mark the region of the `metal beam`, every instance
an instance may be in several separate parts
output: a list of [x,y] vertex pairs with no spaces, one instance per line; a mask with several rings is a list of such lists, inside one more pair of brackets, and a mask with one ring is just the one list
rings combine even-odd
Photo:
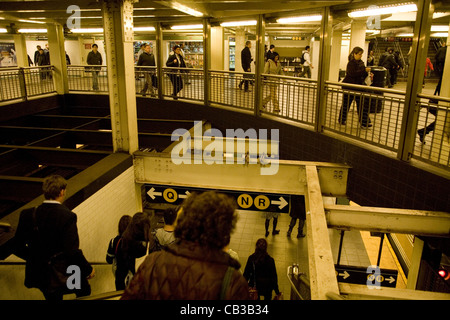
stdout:
[[270,168],[262,166],[258,163],[252,164],[225,163],[221,164],[195,163],[200,159],[190,158],[190,163],[174,164],[169,153],[153,154],[142,152],[134,152],[134,157],[136,182],[157,184],[218,189],[274,193],[304,195],[306,191],[306,165],[318,166],[318,177],[323,195],[345,196],[349,167],[341,164],[279,160],[277,173],[272,175],[261,175],[262,170]]
[[419,236],[450,237],[450,213],[444,212],[434,212],[428,211],[386,208],[370,207],[361,207],[341,205],[325,205],[326,216],[328,227],[346,230],[362,230],[385,233],[401,233],[419,235]]
[[359,285],[347,283],[339,283],[340,294],[350,300],[450,300],[450,294],[446,293],[433,292],[417,290],[383,287],[379,287],[379,289],[371,289],[364,285]]
[[311,289],[311,300],[326,300],[329,293],[339,295],[339,290],[334,264],[326,219],[325,218],[324,205],[321,193],[321,185],[316,166],[309,164],[306,168],[306,191],[305,198],[307,214],[306,213],[307,223],[307,238],[309,262],[309,277]]

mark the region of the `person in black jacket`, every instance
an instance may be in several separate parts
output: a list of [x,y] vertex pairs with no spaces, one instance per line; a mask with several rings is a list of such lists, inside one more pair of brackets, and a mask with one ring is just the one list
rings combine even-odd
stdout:
[[[244,48],[241,52],[241,64],[244,71],[245,72],[251,72],[251,63],[253,60],[250,49],[251,47],[251,41],[247,41]],[[244,82],[244,91],[246,92],[250,91],[248,90],[249,82],[252,80],[246,80],[253,77],[250,75],[248,76],[244,75],[242,80],[240,81],[239,85],[239,89],[243,90],[242,89],[242,85]]]
[[[166,67],[181,68],[186,68],[185,62],[181,54],[181,49],[179,45],[175,45],[173,49],[174,54],[170,55],[166,63]],[[183,89],[183,82],[180,73],[181,70],[170,70],[169,77],[172,83],[173,87],[173,98],[178,100],[177,93]]]
[[[40,50],[39,48],[39,53],[37,56],[37,66],[43,66],[48,65],[50,64],[47,58],[47,56],[42,48]],[[39,68],[40,78],[42,80],[46,79],[49,76],[47,68]]]
[[[155,59],[154,55],[150,52],[150,46],[151,45],[147,44],[144,46],[144,50],[143,52],[139,57],[137,64],[137,66],[156,66]],[[148,89],[150,89],[151,95],[151,96],[155,96],[152,83],[156,80],[154,74],[155,70],[153,69],[143,69],[144,74],[145,78],[145,83],[144,88],[141,90],[140,95],[141,93],[144,97],[145,96]]]
[[267,241],[263,238],[257,239],[255,251],[252,255],[249,256],[243,275],[251,287],[255,286],[258,291],[258,298],[264,295],[264,300],[272,300],[272,291],[274,290],[277,295],[281,294],[278,287],[278,284],[276,268],[274,260],[267,252]]
[[393,69],[397,69],[400,67],[399,66],[395,59],[393,52],[394,50],[391,48],[387,48],[387,49],[382,55],[380,58],[379,62],[379,66],[381,66],[387,69],[387,73],[386,80],[388,87],[388,88],[392,88],[393,84],[391,82],[391,74]]
[[292,196],[292,205],[290,213],[291,219],[289,226],[288,233],[287,231],[287,236],[290,237],[298,219],[299,219],[298,230],[297,238],[305,237],[303,230],[306,218],[305,201],[305,197],[303,196]]
[[[90,65],[102,65],[102,57],[100,52],[98,52],[98,47],[97,43],[92,45],[92,50],[88,55],[87,60],[87,64]],[[101,69],[101,67],[93,67],[90,69],[92,73],[93,89],[94,90],[99,90],[98,80],[98,76]]]
[[[41,290],[47,300],[62,300],[64,294],[76,293],[77,297],[89,295],[91,291],[88,280],[94,276],[94,270],[85,258],[79,247],[79,240],[77,228],[77,215],[61,204],[65,198],[67,182],[62,176],[53,175],[44,179],[43,186],[45,200],[38,208],[25,209],[20,215],[18,227],[14,238],[13,253],[26,261],[25,278],[25,286],[29,288],[37,288]],[[57,254],[63,254],[68,265],[77,265],[81,270],[80,289],[70,289],[67,285],[63,287],[54,287],[50,280],[48,263],[51,258]]]
[[[359,85],[364,85],[364,80],[369,74],[371,68],[365,66],[361,58],[364,51],[361,47],[354,47],[348,58],[349,61],[346,70],[346,75],[342,83],[347,83]],[[356,103],[360,123],[362,128],[367,128],[372,126],[368,113],[368,107],[361,106],[361,97],[362,93],[358,90],[352,89],[352,92],[345,90],[345,86],[343,86],[344,93],[343,94],[343,102],[339,116],[339,123],[342,125],[346,125],[348,111],[354,99]]]

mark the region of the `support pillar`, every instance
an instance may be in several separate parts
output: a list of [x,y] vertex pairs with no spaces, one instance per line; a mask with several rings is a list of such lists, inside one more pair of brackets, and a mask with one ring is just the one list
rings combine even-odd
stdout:
[[365,47],[365,42],[367,22],[367,18],[365,18],[361,20],[353,20],[351,23],[351,34],[349,50],[349,54],[354,47],[358,46],[364,49]]
[[237,27],[235,33],[235,71],[241,72],[245,72],[242,68],[241,57],[241,51],[244,49],[246,40],[245,35],[245,31],[243,27]]
[[255,61],[256,59],[255,68],[255,94],[254,96],[255,100],[254,107],[255,105],[254,111],[255,115],[260,115],[260,110],[262,106],[263,94],[263,85],[261,75],[264,71],[264,58],[265,28],[265,23],[263,15],[259,15],[257,20],[256,33],[256,46]]
[[28,67],[28,57],[26,48],[26,44],[25,35],[23,34],[14,34],[13,36],[14,40],[15,50],[17,61],[17,66],[20,67]]
[[416,131],[419,112],[417,104],[418,99],[417,94],[421,92],[424,76],[425,64],[430,36],[430,31],[434,9],[434,5],[432,4],[432,0],[419,0],[417,3],[418,10],[414,27],[414,33],[409,68],[412,72],[408,72],[408,79],[405,98],[405,104],[402,118],[402,122],[400,134],[400,139],[397,157],[401,160],[405,161],[409,161],[413,150],[416,138]]
[[331,81],[338,81],[339,79],[340,61],[341,52],[342,34],[342,30],[335,30],[334,29],[332,38],[331,51],[329,76],[328,80]]
[[413,251],[411,259],[411,266],[409,269],[407,280],[406,288],[409,289],[415,290],[416,288],[420,267],[424,245],[424,241],[415,236],[414,240],[414,244]]
[[64,35],[63,26],[58,24],[47,24],[47,31],[49,47],[50,64],[54,66],[54,76],[53,80],[55,85],[56,92],[60,95],[66,94],[69,92],[68,87],[68,81],[67,68],[65,54],[64,39]]
[[161,24],[162,23],[158,22],[155,29],[156,31],[156,53],[155,51],[157,69],[158,85],[158,99],[162,100],[163,98],[164,74],[162,69],[165,65],[165,61],[163,59],[163,34]]
[[223,27],[219,26],[217,27],[211,27],[211,51],[210,49],[211,57],[210,62],[212,70],[225,70],[224,57],[224,32]]
[[211,68],[211,55],[212,51],[211,44],[211,24],[207,19],[203,19],[203,44],[204,52],[203,56],[204,86],[204,102],[205,106],[209,105],[211,90],[209,78],[209,71]]
[[315,129],[318,132],[322,132],[325,120],[326,104],[326,97],[325,82],[329,76],[330,57],[331,49],[332,16],[329,7],[324,7],[322,14],[322,19],[320,33],[320,44],[318,64],[317,99]]
[[108,76],[109,96],[111,115],[111,121],[114,152],[126,152],[131,154],[138,150],[138,137],[135,86],[135,80],[133,46],[134,35],[133,32],[133,0],[104,0],[102,4],[105,46]]

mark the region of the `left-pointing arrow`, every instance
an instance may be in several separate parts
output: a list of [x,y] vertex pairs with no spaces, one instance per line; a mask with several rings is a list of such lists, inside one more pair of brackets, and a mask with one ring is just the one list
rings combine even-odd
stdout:
[[276,200],[271,201],[272,204],[278,205],[279,209],[282,209],[289,203],[282,197],[279,198],[280,201],[276,201]]
[[152,199],[153,200],[154,200],[156,196],[162,196],[162,192],[155,192],[155,190],[153,186],[147,193]]

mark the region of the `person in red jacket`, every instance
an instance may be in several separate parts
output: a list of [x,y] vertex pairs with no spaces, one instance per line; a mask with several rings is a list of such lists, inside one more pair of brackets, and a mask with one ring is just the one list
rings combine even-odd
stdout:
[[198,194],[193,192],[183,203],[179,212],[175,233],[176,241],[162,250],[149,254],[139,268],[120,299],[127,300],[203,300],[239,300],[248,299],[248,283],[239,271],[240,263],[234,259],[225,251],[230,241],[231,234],[237,222],[236,201],[226,195],[211,191]]

